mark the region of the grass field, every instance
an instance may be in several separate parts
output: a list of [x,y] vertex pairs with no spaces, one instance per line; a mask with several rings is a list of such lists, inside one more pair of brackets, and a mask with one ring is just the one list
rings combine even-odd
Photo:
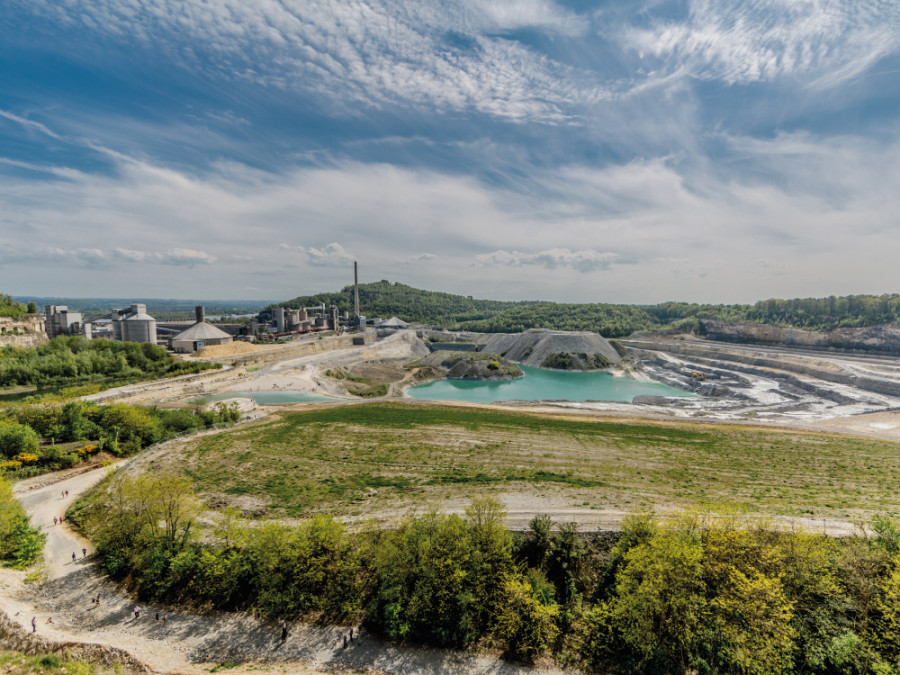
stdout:
[[848,519],[879,513],[900,514],[900,444],[855,437],[732,426],[674,422],[599,420],[465,407],[395,403],[370,403],[279,414],[261,423],[198,439],[181,447],[164,462],[189,474],[201,495],[275,516],[294,516],[319,511],[350,515],[391,512],[432,504],[445,507],[487,492],[534,501],[536,511],[552,504],[558,507],[631,510],[643,504],[663,508],[701,504],[736,505],[755,513]]

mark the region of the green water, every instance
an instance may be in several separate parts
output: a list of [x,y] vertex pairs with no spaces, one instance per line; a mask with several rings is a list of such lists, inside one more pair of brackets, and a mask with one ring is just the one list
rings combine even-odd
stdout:
[[429,400],[452,400],[479,403],[492,403],[510,400],[555,400],[584,401],[588,400],[630,402],[638,395],[675,396],[693,396],[687,392],[662,384],[640,381],[624,377],[615,377],[606,372],[587,372],[557,371],[521,366],[525,376],[517,380],[505,381],[439,380],[410,388],[406,393],[413,398]]
[[260,391],[258,392],[237,392],[221,394],[213,396],[204,397],[206,401],[214,401],[235,398],[248,398],[253,400],[258,404],[263,405],[282,404],[302,402],[313,402],[334,401],[335,399],[316,394],[298,391]]

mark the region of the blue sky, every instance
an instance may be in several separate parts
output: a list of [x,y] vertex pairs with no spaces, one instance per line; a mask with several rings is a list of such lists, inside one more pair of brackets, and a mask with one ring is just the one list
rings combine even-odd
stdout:
[[0,291],[14,294],[100,297],[281,298],[339,288],[352,280],[352,260],[359,259],[362,280],[392,279],[424,288],[497,298],[651,303],[668,300],[750,302],[765,298],[896,292],[900,203],[900,4],[892,0],[722,0],[586,2],[459,0],[454,3],[360,0],[6,0],[0,28]]

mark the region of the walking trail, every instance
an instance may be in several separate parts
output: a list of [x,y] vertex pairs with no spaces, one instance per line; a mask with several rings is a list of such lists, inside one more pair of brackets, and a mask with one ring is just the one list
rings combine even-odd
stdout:
[[[171,607],[141,604],[140,617],[134,617],[135,599],[127,596],[101,573],[94,547],[63,524],[54,525],[53,516],[59,517],[84,492],[100,480],[108,469],[97,469],[50,484],[26,480],[14,488],[34,524],[48,535],[44,553],[46,580],[38,584],[25,584],[25,573],[0,569],[0,608],[29,635],[32,617],[36,617],[37,635],[54,643],[85,643],[122,649],[155,673],[194,675],[208,673],[213,665],[226,662],[241,663],[243,667],[229,668],[229,674],[263,670],[282,673],[366,672],[411,675],[492,673],[499,675],[552,675],[562,671],[533,669],[507,664],[492,656],[390,645],[363,633],[344,648],[344,636],[349,633],[349,626],[320,627],[291,622],[287,640],[282,644],[280,624],[237,613],[185,613]],[[168,614],[166,622],[155,620],[156,612]],[[91,601],[100,594],[100,604]]]

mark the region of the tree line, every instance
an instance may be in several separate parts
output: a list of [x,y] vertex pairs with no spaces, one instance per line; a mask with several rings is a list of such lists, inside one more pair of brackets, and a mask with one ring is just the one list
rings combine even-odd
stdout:
[[196,607],[254,611],[270,617],[362,622],[368,629],[392,640],[455,648],[492,647],[525,662],[547,654],[562,664],[605,673],[896,673],[900,660],[900,531],[888,518],[875,521],[876,536],[837,540],[807,532],[789,533],[750,524],[739,517],[712,519],[699,512],[663,519],[646,512],[629,516],[620,535],[583,537],[572,523],[556,528],[547,516],[536,517],[525,535],[513,535],[505,529],[503,505],[490,498],[475,499],[462,516],[431,511],[404,519],[396,528],[348,532],[341,523],[321,514],[292,527],[281,523],[246,524],[229,508],[219,514],[213,540],[197,531],[200,508],[185,477],[156,475],[133,478],[115,475],[72,508],[67,516],[95,541],[107,571],[116,579],[127,580],[142,599],[185,603]]
[[153,344],[102,340],[87,340],[81,337],[61,336],[35,348],[23,348],[10,345],[0,349],[0,387],[23,385],[43,386],[68,385],[89,382],[119,383],[188,374],[222,366],[200,362],[187,363],[176,359],[163,348]]
[[[386,318],[396,316],[409,322],[482,332],[519,332],[532,328],[598,332],[606,337],[624,337],[636,331],[678,328],[702,330],[700,321],[707,319],[776,324],[810,330],[829,330],[840,327],[860,327],[900,321],[900,295],[895,294],[793,299],[767,299],[751,305],[668,302],[652,305],[638,305],[599,303],[558,303],[534,301],[496,301],[418,289],[402,284],[383,281],[360,285],[359,292],[362,311],[365,316]],[[269,318],[274,307],[314,307],[324,302],[326,306],[336,305],[341,312],[353,310],[353,286],[346,286],[341,291],[300,297],[264,308],[261,318]]]
[[101,452],[114,456],[129,456],[150,445],[175,436],[201,430],[215,425],[234,423],[240,419],[240,413],[235,405],[218,404],[212,410],[198,406],[173,409],[150,408],[123,404],[102,405],[81,401],[72,401],[62,405],[21,405],[0,411],[0,470],[9,476],[19,478],[71,467]]

